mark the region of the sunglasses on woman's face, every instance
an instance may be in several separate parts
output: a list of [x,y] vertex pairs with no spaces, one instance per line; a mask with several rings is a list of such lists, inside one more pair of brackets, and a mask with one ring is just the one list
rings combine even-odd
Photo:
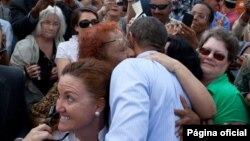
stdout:
[[98,24],[100,22],[96,19],[91,19],[93,20],[81,20],[78,24],[81,28],[85,28],[89,27],[90,23],[92,25]]
[[[212,51],[209,49],[204,48],[200,48],[199,50],[199,54],[200,53],[205,56],[206,56],[210,55]],[[214,58],[219,61],[223,61],[225,58],[226,57],[222,54],[214,52],[213,55]]]

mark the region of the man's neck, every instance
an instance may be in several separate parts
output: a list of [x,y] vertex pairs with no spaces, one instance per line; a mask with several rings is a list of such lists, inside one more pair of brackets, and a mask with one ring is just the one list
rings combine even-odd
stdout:
[[137,56],[142,53],[148,51],[153,50],[157,50],[153,48],[155,47],[147,46],[149,47],[145,46],[143,48],[138,46],[139,47],[134,47],[134,51],[136,56]]

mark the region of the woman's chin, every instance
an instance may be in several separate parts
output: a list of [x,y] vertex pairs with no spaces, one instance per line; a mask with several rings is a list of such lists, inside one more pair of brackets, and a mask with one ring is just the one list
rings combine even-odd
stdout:
[[58,126],[58,130],[62,132],[65,132],[70,130],[71,129],[67,127],[59,124]]

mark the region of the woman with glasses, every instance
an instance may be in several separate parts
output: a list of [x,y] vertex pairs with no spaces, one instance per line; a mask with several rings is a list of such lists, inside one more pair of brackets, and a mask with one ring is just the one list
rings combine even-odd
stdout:
[[84,8],[80,8],[73,11],[71,18],[71,27],[73,36],[68,40],[70,41],[61,42],[58,46],[58,48],[56,56],[56,62],[58,70],[59,77],[64,67],[68,64],[72,62],[74,62],[78,60],[78,52],[79,48],[78,37],[78,33],[81,29],[83,33],[84,31],[84,29],[90,27],[99,23],[98,18],[98,16],[94,9],[93,9],[90,7],[82,7]]
[[[200,39],[202,34],[205,30],[209,29],[214,17],[212,8],[207,4],[203,2],[202,2],[195,4],[191,11],[190,12],[191,15],[193,15],[193,20],[191,26],[189,27],[183,23],[180,23],[176,29],[173,33],[175,36],[176,34],[186,39],[192,46],[195,50],[198,46],[198,43]],[[167,28],[170,27],[172,28],[174,26],[167,26]],[[169,29],[167,30],[171,32],[171,29]]]
[[65,34],[66,26],[64,16],[61,10],[57,6],[53,7],[49,5],[47,8],[40,12],[38,24],[32,34],[28,35],[25,39],[21,40],[16,44],[15,49],[11,57],[10,65],[14,66],[24,71],[26,76],[26,102],[28,106],[28,110],[30,110],[30,107],[44,97],[57,80],[58,79],[57,74],[57,70],[56,65],[54,61],[57,48],[57,44],[65,39],[63,39],[64,32]]
[[[215,115],[209,123],[218,124],[245,124],[249,123],[249,115],[247,106],[242,96],[237,88],[230,82],[226,72],[230,64],[233,63],[237,55],[238,47],[238,41],[236,37],[232,33],[227,31],[223,27],[219,27],[212,30],[205,32],[202,37],[199,46],[198,53],[199,51],[199,56],[201,63],[201,68],[203,72],[203,78],[201,81],[207,88],[213,98],[217,108],[217,111]],[[157,60],[170,69],[174,70],[175,74],[184,74],[186,73],[183,69],[179,69],[178,63],[177,65],[166,65],[169,58],[161,56],[162,57],[157,57]]]
[[93,57],[98,59],[100,60],[104,60],[108,62],[114,67],[120,62],[125,59],[134,55],[131,49],[129,48],[123,33],[119,27],[116,22],[102,22],[104,23],[100,23],[91,29],[86,29],[85,32],[80,32],[80,43],[79,58]]
[[217,107],[217,112],[212,121],[216,124],[244,124],[249,123],[249,115],[247,107],[246,107],[244,99],[240,94],[239,90],[230,82],[226,72],[230,64],[233,63],[237,56],[239,46],[237,38],[230,32],[225,31],[225,29],[221,28],[217,28],[204,34],[204,37],[201,39],[199,47],[199,54],[201,62],[201,67],[203,71],[204,77],[202,81],[204,85],[206,85],[208,89],[213,97]]

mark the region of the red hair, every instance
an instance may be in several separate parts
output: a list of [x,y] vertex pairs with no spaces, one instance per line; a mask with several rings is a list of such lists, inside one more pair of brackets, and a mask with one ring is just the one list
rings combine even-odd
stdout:
[[105,60],[106,57],[105,52],[104,43],[106,42],[110,32],[113,32],[120,29],[116,22],[103,22],[88,28],[86,28],[86,30],[80,32],[79,35],[79,59],[88,57],[92,57],[101,60]]

